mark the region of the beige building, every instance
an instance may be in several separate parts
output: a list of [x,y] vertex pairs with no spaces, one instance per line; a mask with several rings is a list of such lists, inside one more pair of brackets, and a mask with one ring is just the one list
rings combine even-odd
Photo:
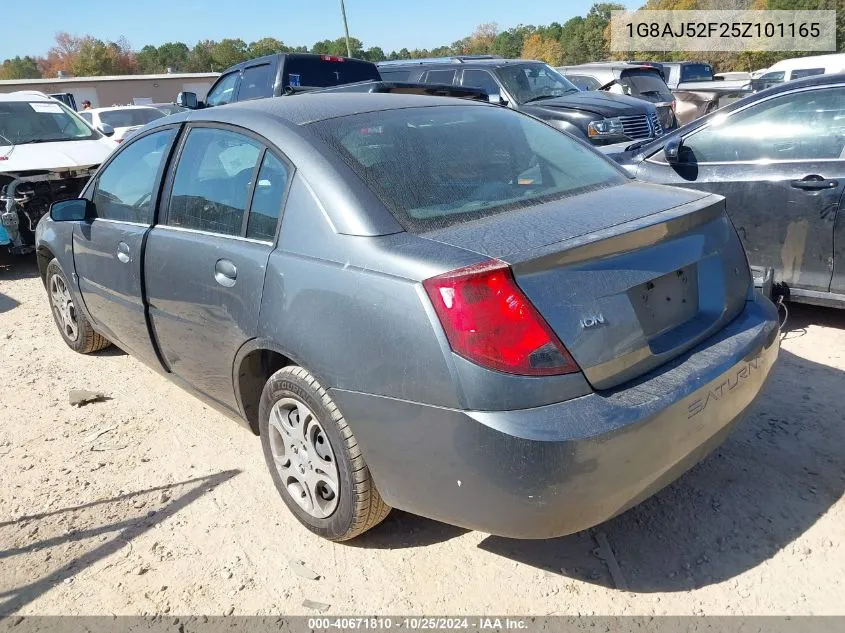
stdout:
[[46,93],[72,93],[80,110],[84,100],[89,100],[93,107],[100,107],[138,103],[163,103],[174,102],[179,91],[188,91],[195,92],[200,100],[204,99],[208,90],[219,75],[218,73],[175,73],[169,74],[58,78],[7,80],[0,81],[0,94],[21,90],[33,90]]

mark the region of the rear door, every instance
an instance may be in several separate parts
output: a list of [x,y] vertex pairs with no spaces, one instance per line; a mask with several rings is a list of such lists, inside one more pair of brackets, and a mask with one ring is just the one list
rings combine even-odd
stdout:
[[269,150],[261,139],[239,128],[200,124],[190,127],[180,148],[175,168],[171,170],[162,204],[161,221],[150,232],[145,251],[145,281],[150,320],[167,369],[198,390],[233,409],[236,405],[232,384],[233,359],[239,348],[256,334],[267,260],[274,246],[282,202],[292,169],[275,150]]
[[834,264],[833,232],[845,180],[845,86],[801,90],[779,95],[734,112],[726,119],[714,118],[713,123],[685,137],[680,164],[669,165],[660,151],[641,164],[637,175],[646,180],[681,185],[725,195],[728,211],[742,239],[752,266],[774,268],[776,281],[785,281],[790,287],[815,291],[829,291]]
[[74,226],[73,241],[74,263],[82,298],[98,330],[119,346],[149,364],[158,366],[158,360],[149,337],[142,296],[142,246],[153,220],[152,216],[166,160],[178,131],[177,126],[154,130],[130,141],[102,168],[84,195],[95,204],[97,217],[92,221]]

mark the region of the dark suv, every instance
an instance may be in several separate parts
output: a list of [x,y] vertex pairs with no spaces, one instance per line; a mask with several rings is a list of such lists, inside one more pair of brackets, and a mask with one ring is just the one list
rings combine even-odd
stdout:
[[192,109],[228,104],[234,102],[292,94],[301,89],[324,88],[365,81],[377,81],[381,79],[376,65],[366,61],[338,56],[300,53],[281,53],[253,59],[234,66],[224,71],[209,91],[204,103],[199,101],[196,94],[191,92],[180,92],[176,101],[178,105]]
[[378,64],[378,71],[384,80],[416,83],[449,84],[483,89],[488,93],[491,102],[504,104],[513,109],[532,115],[552,125],[598,145],[603,145],[633,139],[648,139],[662,135],[664,130],[654,105],[625,95],[581,91],[554,69],[541,61],[505,59],[489,56],[463,56],[430,59],[383,62]]

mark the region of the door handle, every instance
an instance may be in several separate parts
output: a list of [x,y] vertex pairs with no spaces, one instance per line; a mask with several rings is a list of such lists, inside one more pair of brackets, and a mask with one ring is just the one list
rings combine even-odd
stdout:
[[214,277],[217,283],[225,287],[231,287],[235,284],[237,276],[237,269],[234,263],[227,259],[219,259],[215,265]]
[[791,181],[790,185],[794,188],[806,190],[820,190],[836,188],[839,184],[837,180],[833,179],[826,179],[821,176],[813,174],[805,177],[803,179]]
[[128,263],[131,261],[130,250],[129,245],[122,241],[118,243],[117,253],[117,257],[120,262],[124,263]]

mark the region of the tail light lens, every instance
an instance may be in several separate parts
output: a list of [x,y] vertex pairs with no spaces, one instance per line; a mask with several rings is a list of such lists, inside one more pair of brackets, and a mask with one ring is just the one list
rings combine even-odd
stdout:
[[424,281],[423,285],[433,305],[453,351],[463,357],[486,368],[512,374],[531,376],[545,376],[578,372],[579,368],[555,334],[516,284],[510,268],[502,262],[490,261],[482,264],[459,269]]
[[326,55],[321,55],[321,60],[325,61],[334,62],[344,62],[345,60],[346,59],[340,56]]

